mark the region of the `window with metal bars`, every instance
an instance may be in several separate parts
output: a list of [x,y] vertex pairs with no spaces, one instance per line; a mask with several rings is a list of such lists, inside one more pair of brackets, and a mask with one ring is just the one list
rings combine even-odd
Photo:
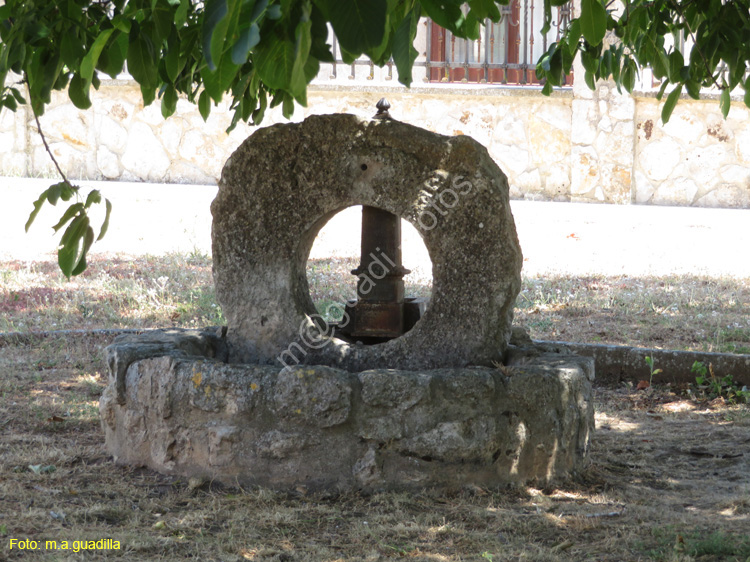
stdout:
[[[427,25],[427,44],[425,65],[429,82],[447,82],[490,83],[520,85],[540,85],[535,73],[536,61],[548,48],[551,42],[556,41],[569,23],[572,16],[572,2],[557,8],[553,8],[553,19],[551,31],[543,35],[540,31],[543,24],[543,2],[539,0],[511,0],[510,4],[501,8],[502,19],[496,24],[489,20],[480,29],[480,37],[474,41],[455,37],[447,30],[428,20]],[[566,83],[571,84],[573,78],[572,74],[566,77]]]

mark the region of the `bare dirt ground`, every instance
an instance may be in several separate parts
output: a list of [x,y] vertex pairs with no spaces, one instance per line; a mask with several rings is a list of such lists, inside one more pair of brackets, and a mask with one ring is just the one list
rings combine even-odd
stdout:
[[[0,343],[0,560],[81,560],[85,559],[267,561],[342,561],[383,560],[466,561],[470,560],[595,561],[746,561],[750,555],[750,412],[747,407],[687,398],[677,389],[656,386],[645,393],[626,387],[596,389],[597,424],[588,468],[571,480],[540,489],[532,486],[503,489],[464,488],[441,494],[430,490],[405,493],[311,495],[299,490],[284,494],[263,489],[242,489],[181,480],[144,469],[116,465],[103,448],[97,405],[106,378],[101,350],[109,338],[82,336],[35,338]],[[74,552],[75,541],[118,540],[119,549]],[[40,541],[36,550],[10,549],[11,539]]]
[[[432,561],[502,560],[557,561],[750,561],[750,408],[658,383],[644,392],[629,386],[596,389],[597,430],[593,437],[589,467],[572,479],[549,486],[398,493],[321,495],[226,487],[165,476],[141,468],[117,466],[103,448],[97,403],[107,378],[102,350],[112,338],[99,336],[61,335],[19,338],[0,337],[0,560],[72,560],[95,559],[163,560],[351,561],[404,559]],[[592,220],[591,208],[520,205],[513,207],[525,256],[525,277],[515,316],[537,338],[746,353],[750,350],[750,262],[743,257],[748,244],[747,211],[676,210],[667,212],[599,208],[601,221]],[[149,220],[134,226],[140,245],[128,253],[116,245],[94,259],[87,274],[69,281],[58,275],[53,259],[33,259],[10,248],[0,266],[0,332],[211,325],[224,321],[210,278],[211,259],[191,234],[174,247],[161,238],[159,257],[142,256],[138,248],[148,247],[149,223],[158,224],[161,235],[205,231],[205,225],[170,228],[168,217],[148,207]],[[307,268],[311,295],[321,306],[350,292],[358,239],[347,227],[330,235],[328,244],[314,248]],[[408,282],[411,293],[430,293],[430,262],[418,245],[403,260],[415,272]],[[75,541],[118,540],[119,549],[74,552]],[[39,548],[23,550],[12,540],[39,540]]]

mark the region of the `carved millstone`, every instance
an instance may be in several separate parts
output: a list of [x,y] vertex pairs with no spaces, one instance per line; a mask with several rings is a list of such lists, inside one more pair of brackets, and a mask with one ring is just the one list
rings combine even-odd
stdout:
[[[212,205],[214,278],[218,298],[227,319],[231,361],[242,362],[278,363],[279,355],[288,349],[300,363],[331,365],[354,371],[376,368],[418,369],[490,364],[501,359],[510,336],[513,306],[520,287],[522,256],[510,207],[507,178],[480,144],[468,136],[448,137],[393,120],[363,120],[349,114],[311,116],[301,123],[276,125],[257,131],[232,154],[223,170],[218,194]],[[359,347],[334,338],[329,345],[301,334],[314,329],[315,312],[306,280],[306,261],[319,230],[338,212],[354,204],[382,208],[411,222],[422,236],[433,265],[433,288],[429,307],[415,327],[405,335],[380,345]]]
[[[519,329],[511,329],[512,308],[520,286],[521,254],[509,205],[507,179],[479,144],[467,137],[445,137],[388,119],[365,121],[350,115],[311,116],[302,123],[278,125],[256,131],[227,161],[212,209],[214,274],[217,294],[228,321],[227,329],[163,330],[120,337],[106,350],[111,377],[99,403],[107,448],[119,462],[147,466],[163,472],[282,489],[369,490],[502,484],[512,482],[547,482],[576,472],[585,461],[593,425],[591,389],[594,360],[537,348]],[[365,346],[328,336],[310,299],[304,266],[318,230],[339,210],[357,204],[378,207],[411,221],[421,234],[433,263],[433,297],[424,315],[408,333],[385,343]]]

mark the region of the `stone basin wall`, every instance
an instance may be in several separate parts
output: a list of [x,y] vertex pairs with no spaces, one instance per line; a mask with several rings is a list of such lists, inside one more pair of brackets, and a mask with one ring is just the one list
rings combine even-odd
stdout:
[[214,345],[201,334],[183,333],[123,337],[109,348],[110,382],[101,399],[100,407],[107,448],[119,463],[147,466],[165,473],[217,480],[227,484],[258,485],[281,489],[369,490],[429,487],[456,488],[469,484],[485,486],[530,482],[545,483],[571,475],[584,466],[593,427],[592,395],[593,361],[564,354],[517,351],[509,367],[418,370],[373,369],[356,373],[324,366],[279,367],[228,363],[209,356]]

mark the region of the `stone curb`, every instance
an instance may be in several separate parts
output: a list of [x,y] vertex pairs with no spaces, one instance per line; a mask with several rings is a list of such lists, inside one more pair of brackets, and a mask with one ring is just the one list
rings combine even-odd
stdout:
[[[682,351],[599,344],[587,344],[557,341],[538,340],[533,342],[550,350],[562,347],[566,348],[576,354],[594,358],[596,376],[595,385],[612,385],[624,381],[635,381],[648,378],[650,373],[644,357],[651,356],[656,368],[664,369],[657,377],[659,382],[685,383],[694,381],[695,377],[690,371],[692,365],[696,360],[707,364],[712,363],[718,376],[732,375],[737,383],[750,385],[750,355],[721,353]],[[35,332],[18,332],[0,333],[0,346],[27,343],[34,339],[61,336],[100,336],[128,334],[138,334],[149,330],[125,329],[100,329],[96,330],[66,330]]]
[[5,345],[10,345],[27,344],[36,339],[63,336],[118,336],[124,334],[140,334],[149,329],[94,329],[90,330],[78,329],[71,329],[69,330],[57,330],[45,331],[23,332],[10,332],[0,333],[0,346]]
[[595,358],[596,385],[611,385],[626,381],[648,380],[650,371],[645,359],[647,356],[653,358],[655,368],[663,369],[654,380],[660,383],[691,383],[695,381],[695,374],[691,373],[691,368],[694,362],[702,362],[706,365],[712,364],[717,377],[721,377],[731,374],[738,384],[750,385],[750,355],[704,352],[682,351],[597,344],[587,344],[553,341],[535,341],[534,343],[550,351],[563,348],[575,354]]

